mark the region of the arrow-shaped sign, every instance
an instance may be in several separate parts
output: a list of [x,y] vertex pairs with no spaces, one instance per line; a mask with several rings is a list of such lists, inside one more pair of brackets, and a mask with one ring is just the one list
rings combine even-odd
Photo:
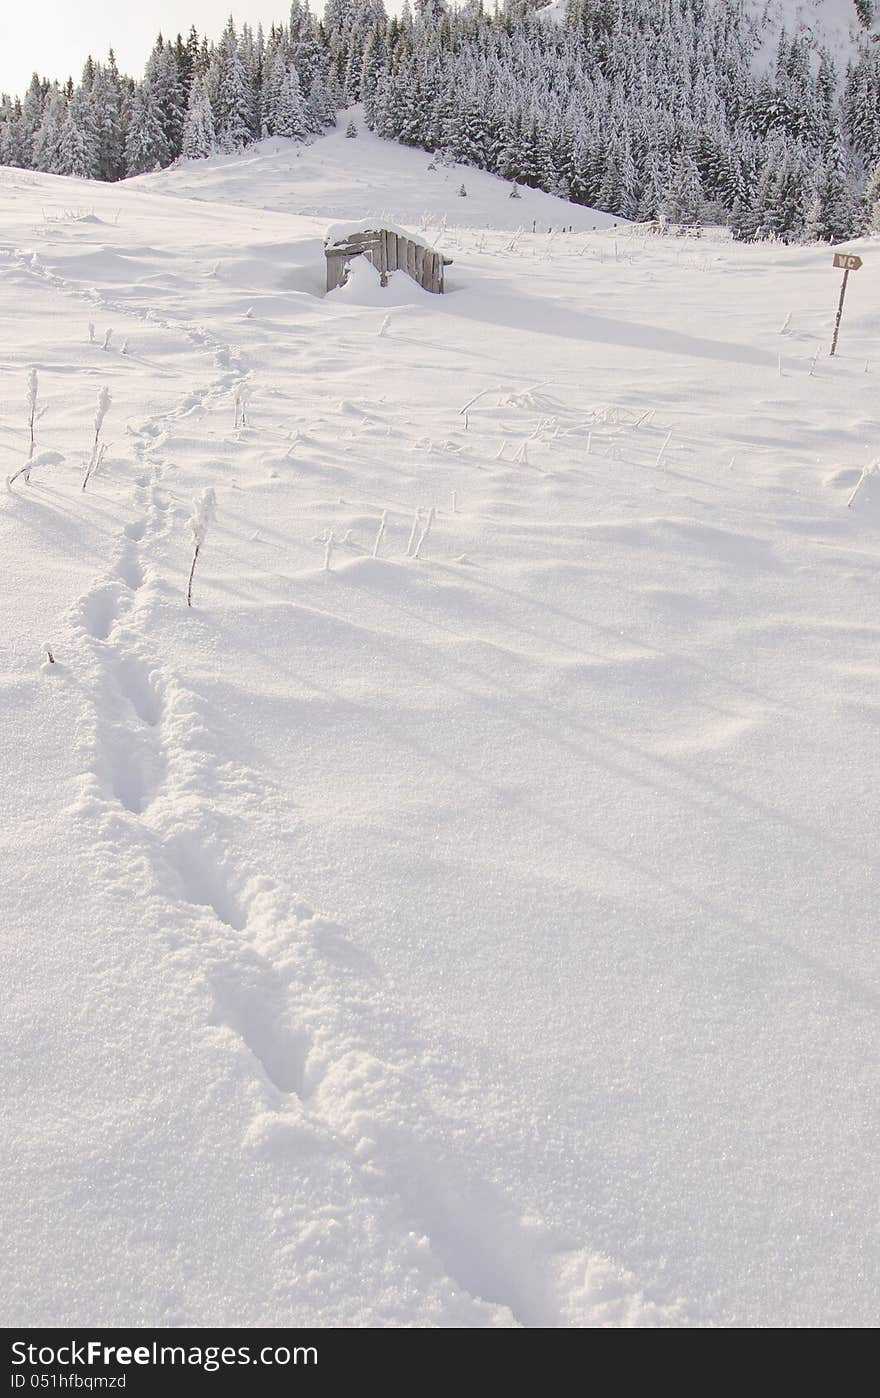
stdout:
[[861,257],[857,255],[838,253],[834,255],[833,263],[834,267],[848,271],[858,270],[863,264]]

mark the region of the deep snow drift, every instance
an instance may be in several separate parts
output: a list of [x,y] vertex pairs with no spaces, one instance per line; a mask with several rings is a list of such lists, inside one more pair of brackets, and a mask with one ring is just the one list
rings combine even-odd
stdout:
[[[427,156],[337,134],[303,152],[280,145],[111,187],[0,170],[0,471],[7,478],[27,461],[27,371],[38,370],[37,465],[2,495],[3,1071],[3,1312],[8,1324],[273,1324],[489,1326],[869,1325],[876,1319],[876,979],[880,502],[868,466],[878,453],[876,318],[880,246],[860,244],[866,266],[851,278],[839,358],[826,357],[838,285],[829,251],[651,238],[534,193],[512,202],[505,185],[475,171],[426,171]],[[325,299],[322,239],[329,222],[386,212],[453,255],[447,297],[429,297],[398,274],[383,294],[369,268]],[[218,497],[186,609],[193,499],[210,486]],[[101,387],[110,389],[103,461],[83,491]]]

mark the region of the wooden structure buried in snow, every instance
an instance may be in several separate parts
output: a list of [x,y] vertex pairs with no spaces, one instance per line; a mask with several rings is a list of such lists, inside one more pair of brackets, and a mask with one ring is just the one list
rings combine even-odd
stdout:
[[361,225],[338,225],[329,230],[325,240],[325,253],[327,269],[326,290],[331,291],[346,283],[348,265],[354,257],[364,255],[379,273],[381,285],[386,286],[389,273],[400,270],[405,272],[426,291],[439,294],[444,292],[444,268],[453,262],[407,231],[392,226],[379,229],[368,228]]

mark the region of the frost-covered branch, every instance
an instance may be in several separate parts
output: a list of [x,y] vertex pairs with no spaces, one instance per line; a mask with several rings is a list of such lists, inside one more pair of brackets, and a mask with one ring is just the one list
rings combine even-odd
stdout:
[[187,593],[187,606],[192,607],[192,593],[193,579],[197,560],[206,538],[208,530],[216,515],[216,496],[213,488],[207,487],[194,500],[189,523],[193,541],[193,556],[189,575]]
[[82,484],[82,490],[86,489],[89,479],[99,467],[103,459],[106,448],[101,442],[101,437],[104,421],[111,405],[112,401],[108,388],[104,385],[99,392],[94,422],[95,430],[91,455]]

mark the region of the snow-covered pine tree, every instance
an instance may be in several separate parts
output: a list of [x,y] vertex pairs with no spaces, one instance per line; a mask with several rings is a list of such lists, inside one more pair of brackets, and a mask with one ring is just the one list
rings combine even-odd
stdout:
[[98,66],[91,89],[92,124],[95,139],[98,171],[96,178],[110,181],[122,178],[125,172],[124,92],[112,48],[108,56],[107,64]]
[[161,115],[151,84],[146,80],[135,87],[128,104],[128,123],[125,148],[126,173],[130,176],[159,169],[170,162],[171,154],[163,127]]
[[145,71],[145,82],[149,84],[153,102],[163,134],[168,153],[168,159],[173,160],[181,153],[182,131],[187,104],[186,96],[173,45],[164,41],[160,34],[148,59]]
[[216,149],[216,135],[214,127],[213,114],[206,79],[197,73],[192,82],[181,138],[182,154],[186,159],[198,159],[208,157]]
[[35,72],[21,105],[20,136],[24,167],[35,165],[36,155],[36,137],[41,124],[46,105],[50,84],[42,80]]
[[57,173],[80,178],[96,178],[98,173],[97,142],[90,126],[87,96],[81,91],[69,102],[61,131],[56,169]]
[[880,162],[878,162],[873,171],[866,187],[862,202],[861,219],[862,230],[866,235],[880,231]]
[[57,84],[53,84],[47,95],[39,125],[34,135],[32,161],[35,169],[51,173],[58,173],[60,161],[60,152],[62,135],[67,115],[67,100]]
[[252,123],[254,118],[253,97],[233,22],[230,17],[222,36],[217,56],[217,91],[215,113],[215,128],[220,149],[227,152],[237,151],[248,145],[253,136]]
[[810,239],[831,242],[841,242],[853,236],[858,230],[857,211],[847,172],[845,155],[839,139],[832,139],[817,180],[816,192],[806,226],[807,235]]
[[295,66],[291,63],[288,68],[279,94],[275,125],[275,134],[292,139],[303,139],[307,133],[308,126],[299,77]]
[[686,226],[698,224],[702,221],[704,211],[705,201],[700,175],[693,157],[687,149],[682,149],[678,156],[672,175],[671,183],[664,204],[663,214],[670,222]]

